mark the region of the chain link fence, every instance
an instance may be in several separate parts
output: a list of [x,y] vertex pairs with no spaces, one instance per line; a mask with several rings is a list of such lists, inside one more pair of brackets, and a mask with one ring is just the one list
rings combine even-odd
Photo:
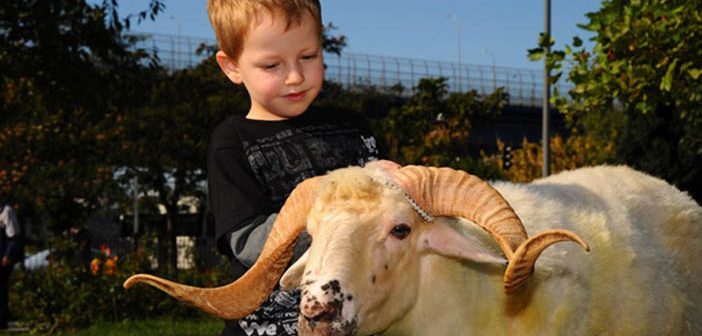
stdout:
[[[495,66],[384,56],[342,52],[341,55],[325,53],[326,79],[340,84],[346,89],[352,90],[370,85],[380,89],[384,89],[405,96],[412,94],[420,79],[446,77],[450,92],[460,92],[474,90],[484,95],[491,93],[498,87],[502,87],[510,94],[510,104],[516,106],[538,107],[542,105],[543,83],[543,70],[527,69],[499,66]],[[137,47],[156,53],[164,67],[174,70],[196,66],[204,59],[210,56],[216,45],[216,40],[189,36],[148,33],[134,33],[140,38]],[[564,83],[559,83],[559,90],[564,93],[570,88]]]

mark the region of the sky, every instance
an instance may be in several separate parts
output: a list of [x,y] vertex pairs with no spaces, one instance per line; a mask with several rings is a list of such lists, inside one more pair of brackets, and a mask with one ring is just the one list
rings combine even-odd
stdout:
[[[526,50],[536,47],[539,33],[544,31],[544,17],[545,1],[529,0],[321,0],[324,24],[331,22],[338,28],[332,35],[346,35],[348,43],[343,52],[454,62],[460,60],[464,64],[492,65],[530,69],[539,69],[543,67],[542,63],[529,61]],[[146,21],[132,27],[133,31],[187,36],[214,39],[214,34],[207,17],[205,0],[164,0],[166,8],[154,21]],[[551,5],[551,30],[556,42],[556,48],[562,48],[567,43],[571,43],[573,36],[579,36],[590,46],[588,40],[592,34],[576,26],[587,22],[586,13],[597,11],[601,3],[597,0],[552,0]],[[122,0],[120,4],[120,14],[135,13],[146,8],[148,1]]]

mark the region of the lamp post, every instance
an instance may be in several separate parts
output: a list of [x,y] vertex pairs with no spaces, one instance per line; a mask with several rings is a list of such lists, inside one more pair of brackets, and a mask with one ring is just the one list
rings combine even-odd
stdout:
[[548,68],[547,58],[550,52],[550,48],[551,24],[550,25],[551,7],[550,0],[545,0],[545,32],[546,44],[544,47],[544,88],[542,106],[542,147],[543,155],[542,176],[548,176],[550,173],[550,141],[549,130],[550,127],[549,118],[550,83],[549,82],[550,72]]

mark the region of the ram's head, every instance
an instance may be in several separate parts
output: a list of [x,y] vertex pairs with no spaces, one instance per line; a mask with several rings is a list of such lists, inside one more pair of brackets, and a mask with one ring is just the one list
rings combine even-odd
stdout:
[[[520,286],[530,275],[535,261],[544,248],[557,241],[574,240],[587,249],[587,244],[571,232],[560,230],[549,231],[529,239],[521,222],[504,198],[488,184],[474,176],[447,168],[431,168],[410,166],[389,171],[374,165],[364,168],[352,167],[335,171],[325,176],[306,180],[295,189],[282,209],[257,262],[243,277],[226,286],[207,289],[185,286],[148,275],[136,275],[126,281],[126,288],[137,282],[146,282],[213,315],[227,319],[236,319],[246,316],[259,306],[279,280],[284,288],[300,287],[302,291],[299,328],[302,335],[340,335],[369,334],[383,330],[392,319],[401,317],[415,301],[416,281],[422,256],[428,254],[507,265],[504,277],[505,288],[508,293]],[[434,216],[453,216],[466,218],[480,226],[491,236],[502,251],[501,255],[489,252],[474,240],[441,223],[434,223]],[[281,277],[290,258],[296,238],[306,228],[312,238],[312,245],[304,255]]]

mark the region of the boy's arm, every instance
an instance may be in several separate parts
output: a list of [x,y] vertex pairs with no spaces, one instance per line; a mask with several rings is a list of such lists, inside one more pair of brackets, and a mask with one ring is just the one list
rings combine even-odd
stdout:
[[[268,199],[253,174],[242,160],[242,156],[236,146],[218,146],[214,141],[208,160],[208,179],[211,208],[215,218],[218,246],[223,253],[233,255],[240,263],[248,268],[255,262],[261,251],[277,215],[277,209]],[[299,243],[295,251],[294,256],[295,260],[304,252],[309,244]]]
[[[229,243],[234,256],[245,266],[248,268],[252,266],[258,258],[274,222],[277,217],[277,212],[267,216],[262,215],[255,218],[231,233]],[[298,241],[293,254],[293,261],[298,259],[306,250],[309,247],[311,240],[307,233],[303,232]]]

